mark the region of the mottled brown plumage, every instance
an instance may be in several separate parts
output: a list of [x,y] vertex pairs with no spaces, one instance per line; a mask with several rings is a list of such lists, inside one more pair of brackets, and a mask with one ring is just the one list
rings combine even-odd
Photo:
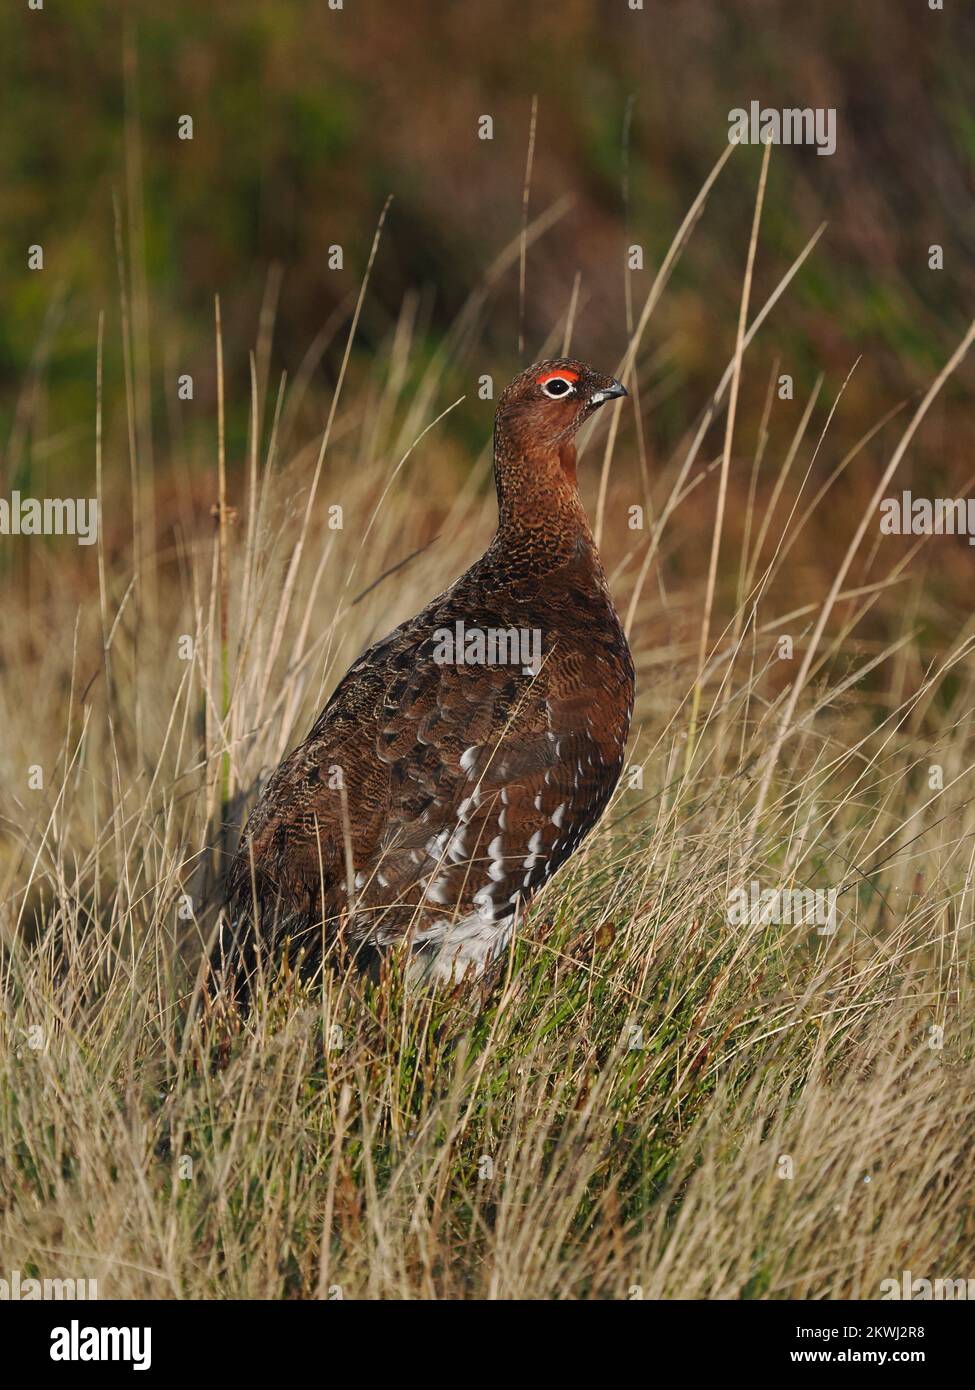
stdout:
[[[264,947],[277,952],[286,938],[313,959],[340,926],[347,942],[365,955],[405,942],[413,975],[448,980],[479,974],[503,956],[518,912],[574,850],[599,818],[620,775],[633,701],[633,664],[576,487],[574,434],[601,403],[625,393],[619,383],[569,359],[538,363],[517,377],[500,397],[495,427],[495,470],[500,524],[490,548],[454,585],[355,661],[306,738],[274,772],[248,822],[228,877],[228,932],[221,951],[252,965],[255,915]],[[449,650],[477,656],[477,632],[485,636],[484,660],[457,665]],[[540,662],[531,662],[534,634],[540,634]],[[515,653],[511,632],[530,635]],[[489,636],[504,631],[509,648]]]

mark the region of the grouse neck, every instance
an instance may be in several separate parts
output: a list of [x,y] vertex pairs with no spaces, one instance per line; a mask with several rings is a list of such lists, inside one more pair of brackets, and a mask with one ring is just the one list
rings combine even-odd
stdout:
[[507,449],[503,440],[499,440],[495,454],[495,475],[499,513],[498,539],[502,544],[507,540],[521,548],[527,545],[538,548],[550,558],[579,551],[580,542],[588,551],[593,549],[592,531],[576,485],[576,452],[574,442],[568,441],[558,448],[517,456]]

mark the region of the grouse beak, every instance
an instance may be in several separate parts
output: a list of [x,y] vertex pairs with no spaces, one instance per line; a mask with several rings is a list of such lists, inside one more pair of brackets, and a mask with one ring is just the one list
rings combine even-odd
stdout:
[[590,398],[591,405],[595,407],[599,406],[610,400],[627,396],[627,389],[617,380],[611,378],[609,384],[594,393]]

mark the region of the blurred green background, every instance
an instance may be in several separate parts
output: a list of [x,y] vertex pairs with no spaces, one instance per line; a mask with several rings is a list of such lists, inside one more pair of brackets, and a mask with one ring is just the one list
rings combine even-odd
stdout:
[[[975,304],[973,197],[975,6],[948,0],[940,13],[923,1],[648,0],[636,11],[624,0],[470,0],[465,4],[348,0],[336,11],[323,0],[133,0],[47,0],[40,12],[17,0],[0,13],[0,75],[6,110],[0,142],[0,252],[4,293],[0,329],[0,439],[5,489],[36,477],[91,475],[97,316],[105,311],[106,458],[125,448],[125,385],[115,219],[117,212],[133,326],[133,373],[145,383],[139,446],[163,473],[171,450],[176,375],[194,373],[198,411],[182,414],[182,447],[192,459],[195,430],[213,451],[213,295],[222,296],[232,468],[239,464],[247,429],[249,360],[263,303],[275,304],[274,371],[294,375],[320,334],[323,348],[307,401],[307,431],[319,428],[382,203],[394,197],[353,355],[352,374],[364,372],[411,294],[419,359],[432,355],[501,250],[519,235],[532,97],[538,98],[530,218],[567,198],[571,204],[527,252],[523,352],[519,353],[518,261],[499,278],[477,332],[449,357],[448,378],[470,398],[445,426],[463,448],[483,446],[492,407],[476,399],[477,375],[490,371],[499,384],[538,352],[580,285],[573,349],[599,365],[613,367],[627,343],[626,247],[641,244],[645,269],[631,274],[630,292],[638,309],[683,215],[727,142],[728,110],[757,99],[767,106],[836,106],[839,145],[831,158],[807,148],[774,150],[752,301],[760,305],[822,219],[829,229],[763,333],[763,347],[795,376],[798,399],[824,370],[832,395],[859,355],[864,355],[845,407],[851,428],[872,424],[895,400],[925,384],[961,335]],[[740,148],[725,171],[650,327],[640,372],[653,390],[650,456],[675,446],[710,394],[731,352],[761,151]],[[27,271],[27,246],[44,245],[44,273]],[[927,465],[951,471],[955,436],[947,430],[946,456]],[[494,141],[477,139],[478,116],[494,117]],[[927,267],[932,243],[944,246],[944,270]],[[327,248],[342,245],[344,269],[328,269]],[[193,141],[178,139],[179,118],[193,117]]]

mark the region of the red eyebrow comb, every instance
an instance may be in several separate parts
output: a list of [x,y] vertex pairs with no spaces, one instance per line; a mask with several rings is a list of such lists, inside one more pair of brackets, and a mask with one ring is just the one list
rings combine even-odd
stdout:
[[578,380],[579,375],[577,372],[567,369],[554,369],[541,374],[536,378],[537,384],[543,385],[547,382],[556,378],[562,378],[573,382]]

